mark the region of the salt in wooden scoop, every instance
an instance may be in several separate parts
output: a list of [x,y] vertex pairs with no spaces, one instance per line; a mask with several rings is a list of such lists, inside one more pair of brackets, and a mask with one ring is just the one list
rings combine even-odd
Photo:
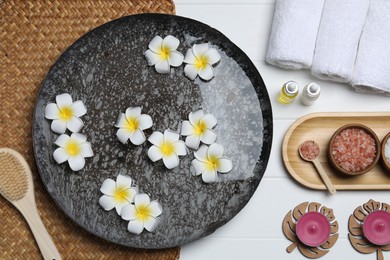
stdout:
[[61,257],[55,245],[43,224],[41,219],[37,211],[34,194],[32,174],[30,169],[27,163],[21,154],[11,149],[5,148],[0,148],[0,194],[4,196],[8,201],[16,207],[26,220],[36,240],[44,260],[53,259],[59,260]]
[[302,159],[313,163],[324,183],[328,190],[330,194],[334,195],[336,192],[336,190],[333,185],[325,171],[321,165],[319,160],[318,158],[320,153],[320,149],[318,144],[314,141],[310,140],[304,142],[300,145],[298,149],[300,155]]

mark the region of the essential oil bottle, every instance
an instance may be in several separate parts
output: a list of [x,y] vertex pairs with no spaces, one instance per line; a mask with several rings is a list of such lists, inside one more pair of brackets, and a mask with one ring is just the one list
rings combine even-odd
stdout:
[[298,94],[299,90],[299,88],[298,84],[294,81],[288,81],[283,85],[278,97],[278,101],[282,104],[288,104],[292,102]]
[[302,93],[300,97],[300,100],[302,104],[307,106],[311,105],[319,98],[320,94],[320,87],[318,84],[314,83],[310,83],[303,88]]

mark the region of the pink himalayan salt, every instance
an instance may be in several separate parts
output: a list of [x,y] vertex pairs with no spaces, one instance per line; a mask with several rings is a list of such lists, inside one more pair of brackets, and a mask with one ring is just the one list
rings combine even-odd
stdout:
[[333,156],[336,162],[340,167],[349,172],[358,172],[363,170],[370,166],[373,162],[376,154],[376,146],[375,141],[367,132],[362,129],[358,128],[349,128],[340,132],[334,139],[332,147],[331,147]]
[[299,151],[301,155],[305,160],[309,160],[310,161],[314,159],[319,156],[320,150],[318,144],[313,141],[309,141],[306,141],[299,146]]

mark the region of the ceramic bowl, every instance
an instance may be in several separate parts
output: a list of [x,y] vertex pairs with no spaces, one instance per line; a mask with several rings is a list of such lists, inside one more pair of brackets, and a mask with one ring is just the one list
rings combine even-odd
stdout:
[[[380,157],[381,151],[381,147],[379,139],[373,130],[366,126],[361,124],[348,124],[341,127],[335,132],[330,140],[328,148],[328,155],[330,162],[335,169],[339,172],[343,174],[352,176],[359,175],[369,172],[376,164],[378,161]],[[349,171],[341,167],[336,161],[332,152],[332,148],[334,144],[336,136],[337,136],[343,131],[348,129],[352,129],[355,128],[360,129],[364,131],[374,139],[376,152],[372,163],[363,169],[358,171]]]

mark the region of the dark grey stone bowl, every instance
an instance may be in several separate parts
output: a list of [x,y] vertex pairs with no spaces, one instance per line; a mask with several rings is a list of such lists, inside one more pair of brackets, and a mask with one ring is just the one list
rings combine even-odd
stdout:
[[[270,154],[272,138],[272,113],[270,101],[264,82],[250,59],[235,45],[219,31],[197,21],[177,16],[158,14],[143,14],[120,18],[96,28],[79,39],[62,54],[50,70],[37,96],[33,127],[33,141],[35,157],[40,175],[49,194],[66,215],[92,234],[121,245],[139,248],[166,248],[181,245],[208,235],[226,223],[244,207],[255,191],[265,171]],[[187,120],[189,112],[201,109],[219,119],[215,130],[218,134],[217,142],[224,146],[226,157],[232,160],[233,168],[231,172],[220,176],[219,182],[212,184],[203,183],[200,176],[192,176],[190,169],[193,151],[181,158],[179,167],[168,171],[161,162],[153,163],[147,158],[147,149],[151,146],[147,142],[139,146],[121,144],[117,139],[115,124],[118,114],[131,106],[142,106],[142,112],[150,115],[154,122],[153,128],[146,132],[147,138],[153,130],[162,131],[168,128],[177,130],[183,120]],[[69,93],[75,100],[83,100],[89,112],[81,118],[85,124],[81,131],[91,143],[95,156],[87,159],[85,169],[73,173],[66,163],[59,165],[54,161],[52,154],[56,148],[54,142],[58,136],[50,130],[50,121],[44,118],[45,106],[61,93]],[[97,202],[102,194],[98,189],[106,178],[115,179],[119,173],[130,175],[143,193],[149,194],[152,200],[157,200],[164,206],[160,224],[154,233],[145,231],[138,236],[127,232],[127,222],[121,219],[114,210],[106,213]],[[172,69],[170,74],[164,75],[158,74],[153,67],[148,66],[143,54],[152,38],[157,35],[164,37],[170,34],[181,40],[178,50],[185,54],[186,50],[196,43],[208,42],[220,52],[222,59],[215,67],[215,77],[208,82],[198,79],[191,81],[183,74],[184,65]]]

